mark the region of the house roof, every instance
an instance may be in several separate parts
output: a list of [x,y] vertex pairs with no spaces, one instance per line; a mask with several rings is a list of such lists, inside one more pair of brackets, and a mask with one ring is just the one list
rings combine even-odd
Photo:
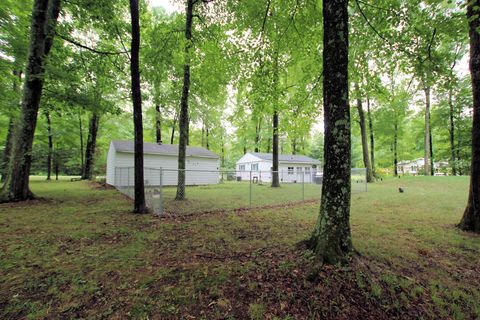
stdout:
[[[179,146],[175,145],[160,144],[144,142],[144,154],[156,154],[172,156],[178,156],[178,152]],[[212,158],[217,159],[220,157],[212,152],[204,148],[200,147],[195,147],[187,146],[186,151],[186,156],[195,157]],[[123,141],[113,140],[112,143],[114,147],[117,152],[121,152],[134,153],[134,141]]]
[[[279,157],[279,162],[288,163],[303,163],[316,164],[320,164],[320,161],[317,160],[304,155],[288,155],[280,154]],[[272,161],[273,161],[273,154],[271,153],[263,153],[253,152],[249,154],[251,154],[263,160]]]
[[403,160],[397,163],[397,165],[408,165],[413,164],[422,166],[424,162],[424,159],[422,158],[417,158],[419,159],[409,160]]

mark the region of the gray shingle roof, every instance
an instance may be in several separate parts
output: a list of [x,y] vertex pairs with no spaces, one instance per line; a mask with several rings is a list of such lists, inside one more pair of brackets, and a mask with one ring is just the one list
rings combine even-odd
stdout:
[[[160,154],[165,155],[178,156],[178,145],[170,145],[164,144],[160,145],[155,143],[150,143],[144,142],[144,154]],[[212,152],[204,148],[200,147],[195,147],[187,146],[186,153],[187,156],[201,157],[208,158],[214,158],[218,160],[219,156]],[[112,142],[116,151],[119,152],[134,152],[134,141],[122,141],[114,140]]]
[[[304,155],[286,155],[280,154],[279,157],[279,162],[303,163],[318,164],[321,162],[317,160]],[[273,154],[271,153],[260,153],[252,152],[251,154],[263,160],[272,161],[273,161]]]

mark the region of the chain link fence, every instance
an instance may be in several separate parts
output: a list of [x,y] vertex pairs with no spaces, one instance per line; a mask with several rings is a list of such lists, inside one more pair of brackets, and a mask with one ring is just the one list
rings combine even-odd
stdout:
[[[156,168],[144,168],[145,193],[147,205],[153,212],[159,215],[167,214],[172,215],[186,215],[210,212],[261,207],[273,207],[297,203],[319,201],[321,193],[323,178],[323,171],[303,171],[281,170],[277,172],[267,171],[206,170],[180,170]],[[115,172],[115,186],[118,190],[132,199],[134,198],[134,167],[116,167]],[[351,179],[352,193],[367,192],[366,170],[361,168],[351,170]],[[278,174],[280,187],[272,187],[272,179],[275,174]],[[177,187],[178,181],[186,181],[183,189]]]

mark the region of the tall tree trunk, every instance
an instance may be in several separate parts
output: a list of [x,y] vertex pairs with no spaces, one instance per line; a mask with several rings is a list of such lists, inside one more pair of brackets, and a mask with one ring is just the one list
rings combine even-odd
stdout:
[[59,162],[57,158],[55,161],[55,180],[58,181],[59,179]]
[[296,138],[293,138],[292,141],[292,154],[295,155],[297,154],[297,142]]
[[80,149],[81,167],[81,176],[83,176],[84,172],[84,145],[83,130],[82,119],[80,113],[79,115],[79,131],[80,145]]
[[131,30],[132,35],[131,44],[131,56],[130,60],[131,78],[131,84],[133,107],[134,137],[134,213],[141,214],[146,213],[147,209],[145,199],[144,176],[143,132],[142,104],[139,61],[140,43],[139,5],[138,0],[130,0]]
[[6,180],[6,177],[8,172],[8,168],[11,150],[12,150],[12,144],[14,128],[14,118],[15,117],[11,116],[9,122],[4,152],[2,161],[2,165],[1,180],[2,182]]
[[430,143],[431,145],[430,136],[430,88],[429,86],[425,86],[424,90],[425,96],[425,120],[424,143],[424,173],[426,176],[431,175],[430,152]]
[[[53,154],[54,161],[55,177],[56,181],[60,180],[59,179],[59,155],[57,151],[56,150]],[[58,142],[56,148],[57,150],[58,148]]]
[[91,180],[93,175],[94,164],[95,158],[96,144],[99,122],[99,116],[94,112],[90,118],[88,135],[86,147],[85,152],[85,156],[84,167],[82,171],[82,175],[81,180]]
[[[189,131],[190,129],[189,125],[186,128],[186,146],[189,146],[190,144],[190,138]],[[188,118],[187,123],[189,124],[190,122],[190,118]]]
[[186,147],[188,143],[189,125],[189,113],[188,109],[190,82],[190,68],[192,40],[192,33],[193,11],[194,0],[187,0],[186,7],[186,23],[185,32],[186,44],[184,49],[185,53],[183,87],[180,108],[180,117],[179,121],[180,133],[179,145],[178,166],[178,180],[176,196],[176,200],[185,200],[186,154]]
[[206,131],[206,146],[207,150],[210,150],[209,137],[209,130],[207,126]]
[[201,139],[201,146],[204,147],[204,140],[205,130],[205,126],[203,121],[202,119],[202,124]]
[[158,103],[156,106],[156,140],[157,144],[161,144],[162,142],[161,123],[161,115],[160,106]]
[[261,124],[261,118],[259,119],[257,119],[255,130],[256,130],[255,133],[255,152],[259,152],[260,148],[259,147],[260,142]]
[[170,144],[174,144],[175,133],[175,129],[177,125],[177,113],[175,113],[172,125],[171,136],[170,140]]
[[278,52],[275,52],[274,58],[273,85],[274,98],[273,101],[273,118],[272,125],[273,123],[272,148],[272,180],[271,187],[276,188],[280,187],[279,170],[279,152],[278,129],[279,122],[278,109],[278,105],[279,101],[278,90],[279,75],[278,64]]
[[53,43],[54,30],[60,9],[60,0],[35,0],[34,2],[31,20],[30,41],[23,93],[21,113],[14,136],[13,147],[9,163],[9,167],[6,181],[0,193],[0,201],[18,201],[30,199],[34,197],[29,188],[29,177],[32,157],[31,153],[44,81],[45,63]]
[[367,182],[372,182],[373,180],[372,168],[371,167],[368,148],[367,132],[366,130],[365,117],[361,99],[360,96],[360,91],[358,83],[355,84],[358,97],[357,98],[357,108],[359,115],[359,120],[361,135],[362,144],[363,158],[364,165],[366,169]]
[[453,95],[452,88],[450,88],[449,91],[448,95],[449,111],[449,124],[450,142],[450,146],[451,158],[450,160],[452,169],[452,173],[455,177],[457,174],[456,166],[455,149],[455,133],[454,118],[454,114]]
[[393,162],[394,168],[394,175],[395,177],[398,176],[398,121],[399,120],[395,119],[394,126],[394,139],[393,148],[394,164]]
[[272,175],[272,180],[271,187],[275,188],[280,187],[279,174],[279,155],[278,148],[279,150],[278,143],[278,122],[279,122],[277,110],[274,110],[273,119],[273,138],[272,136],[273,144],[272,148],[273,150]]
[[322,189],[320,213],[309,244],[311,249],[315,252],[318,261],[329,264],[346,263],[348,257],[352,251],[352,243],[349,219],[350,213],[351,183],[351,137],[348,76],[348,0],[323,0],[324,43],[323,58],[323,67],[324,73],[323,82],[324,120],[325,124],[324,167],[324,176]]
[[52,131],[51,124],[51,120],[50,115],[48,110],[45,111],[45,115],[47,122],[48,142],[47,167],[47,180],[51,180],[52,164],[53,143]]
[[479,32],[480,24],[479,12],[480,4],[480,0],[468,1],[467,12],[469,19],[470,51],[470,69],[472,82],[473,102],[472,148],[472,158],[471,169],[470,186],[468,202],[459,226],[463,230],[480,233],[480,36]]
[[[4,182],[8,173],[9,160],[12,152],[13,136],[15,129],[15,124],[18,118],[16,111],[16,109],[9,119],[9,124],[8,126],[4,152],[2,160],[2,164],[0,173],[1,177],[0,178],[0,182]],[[15,78],[14,78],[12,86],[12,91],[17,94],[19,93],[19,85],[18,85],[21,81],[21,77],[22,73],[15,70],[13,70],[13,74]]]
[[376,177],[375,170],[375,164],[374,139],[373,124],[371,112],[370,107],[370,99],[368,93],[367,94],[367,112],[369,128],[370,142],[370,151],[371,159],[372,177],[374,178]]

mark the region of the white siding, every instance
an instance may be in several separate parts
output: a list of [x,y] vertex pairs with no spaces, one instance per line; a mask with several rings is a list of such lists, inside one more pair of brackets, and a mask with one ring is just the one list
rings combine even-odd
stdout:
[[106,180],[106,183],[110,185],[115,185],[115,158],[116,152],[114,147],[113,142],[111,142],[107,156]]
[[[155,186],[160,184],[160,167],[162,170],[162,185],[177,185],[178,179],[178,158],[175,156],[171,156],[155,154],[144,154],[145,180],[146,185]],[[219,163],[219,159],[186,156],[186,185],[198,185],[215,184],[219,182],[219,175],[218,171]],[[133,174],[134,158],[133,153],[116,152],[115,159],[116,174],[115,185],[119,186],[126,185],[133,185]],[[130,168],[129,170],[123,168]]]
[[237,167],[239,163],[240,164],[250,164],[248,163],[263,161],[262,159],[257,157],[254,155],[250,153],[246,153],[245,155],[240,158],[237,162]]
[[[313,182],[313,178],[316,171],[311,164],[299,163],[285,163],[283,162],[279,164],[279,174],[280,182],[291,183],[303,183],[301,182],[309,183]],[[249,181],[251,175],[251,179],[257,179],[262,182],[271,182],[272,176],[271,172],[272,162],[264,160],[257,161],[253,161],[254,159],[250,158],[252,161],[247,163],[239,161],[237,163],[237,168],[236,176],[243,180]],[[251,169],[251,165],[258,163],[258,171],[253,171],[250,173]],[[240,170],[240,166],[244,166],[245,170]],[[293,167],[293,172],[291,171],[288,170],[289,167]],[[309,171],[305,169],[309,167]],[[302,170],[298,170],[299,167]]]

